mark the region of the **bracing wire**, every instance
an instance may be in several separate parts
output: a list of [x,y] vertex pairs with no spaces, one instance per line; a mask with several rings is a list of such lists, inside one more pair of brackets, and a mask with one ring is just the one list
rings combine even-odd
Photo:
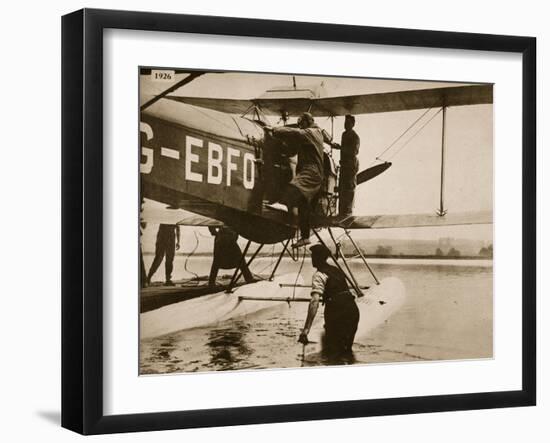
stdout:
[[386,149],[376,156],[376,160],[381,160],[381,157],[387,152],[408,132],[432,109],[433,108],[428,108],[425,112],[420,115],[416,120],[405,129],[405,131],[400,134]]
[[256,272],[257,271],[253,272],[258,275],[260,275],[267,269],[273,266],[274,260],[274,256],[275,244],[274,246],[273,244],[272,249],[270,256],[270,262],[260,270]]
[[392,159],[408,145],[416,136],[419,133],[441,112],[443,108],[440,108],[437,112],[426,121],[409,139],[396,151],[388,158],[388,161]]

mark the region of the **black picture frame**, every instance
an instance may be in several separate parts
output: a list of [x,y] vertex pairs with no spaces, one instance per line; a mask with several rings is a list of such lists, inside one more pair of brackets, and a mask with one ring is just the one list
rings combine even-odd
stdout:
[[[536,59],[536,38],[357,26],[156,13],[84,9],[62,17],[62,410],[62,426],[83,434],[94,434],[296,421],[524,406],[535,405],[536,401]],[[514,391],[466,393],[462,394],[279,405],[106,416],[103,411],[103,317],[102,289],[103,285],[103,145],[103,31],[109,28],[155,31],[344,42],[431,48],[447,48],[518,53],[522,55],[523,76],[522,119],[523,246],[522,271],[522,389]]]

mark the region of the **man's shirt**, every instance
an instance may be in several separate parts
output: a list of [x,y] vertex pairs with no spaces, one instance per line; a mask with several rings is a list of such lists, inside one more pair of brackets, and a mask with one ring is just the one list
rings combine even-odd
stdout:
[[321,297],[323,296],[328,279],[328,275],[318,270],[314,273],[314,274],[312,278],[312,287],[311,294],[317,294]]

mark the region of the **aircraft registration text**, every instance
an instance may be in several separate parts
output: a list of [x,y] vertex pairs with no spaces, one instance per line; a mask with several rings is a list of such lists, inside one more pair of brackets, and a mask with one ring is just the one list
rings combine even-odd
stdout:
[[145,174],[151,174],[156,161],[163,161],[163,159],[170,159],[180,163],[178,168],[179,176],[188,182],[195,182],[229,186],[240,185],[245,189],[253,189],[255,180],[255,159],[253,154],[228,145],[223,146],[219,143],[188,134],[184,134],[179,139],[179,146],[164,146],[165,140],[156,143],[152,126],[145,122],[140,122],[140,130],[142,137],[140,173]]

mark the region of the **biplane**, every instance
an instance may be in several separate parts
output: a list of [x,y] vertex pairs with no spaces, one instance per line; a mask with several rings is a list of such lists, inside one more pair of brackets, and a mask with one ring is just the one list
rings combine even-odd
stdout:
[[[439,109],[442,115],[440,204],[438,210],[427,214],[379,215],[356,215],[341,217],[338,213],[338,168],[327,149],[324,185],[312,218],[313,233],[321,243],[332,242],[332,261],[346,274],[350,288],[371,308],[367,317],[386,317],[384,313],[377,313],[382,305],[388,314],[403,298],[403,290],[393,278],[379,281],[351,234],[352,230],[492,223],[492,211],[454,213],[444,208],[446,124],[446,110],[450,107],[493,103],[493,86],[489,84],[473,84],[394,92],[328,97],[322,85],[298,86],[295,80],[290,85],[271,88],[258,97],[249,99],[227,99],[187,96],[174,93],[199,77],[224,74],[198,71],[170,70],[184,77],[140,105],[140,135],[141,151],[140,174],[141,197],[167,205],[163,215],[142,213],[143,221],[191,226],[229,226],[247,241],[241,259],[250,265],[264,245],[282,243],[282,249],[267,281],[274,281],[278,284],[269,290],[262,281],[254,289],[238,287],[240,272],[236,269],[226,288],[226,294],[236,294],[216,318],[225,320],[229,315],[250,311],[255,302],[289,302],[289,297],[277,295],[290,280],[299,285],[299,279],[293,277],[278,281],[276,272],[285,253],[293,254],[290,247],[296,234],[296,221],[286,214],[267,208],[266,203],[277,200],[281,191],[292,175],[292,161],[282,143],[269,136],[264,130],[273,116],[286,125],[290,119],[308,111],[315,117],[337,118],[349,114],[355,115],[425,109]],[[335,229],[341,229],[374,279],[375,302],[364,296],[368,292],[353,274],[334,234]],[[390,168],[391,162],[381,162],[360,172],[357,177],[358,187]],[[212,306],[219,307],[219,299],[213,305],[210,295],[202,299],[203,308],[212,311]],[[164,72],[153,68],[141,68],[141,78]],[[257,243],[257,249],[248,257],[251,243]],[[329,233],[328,237],[319,235],[323,229]],[[389,288],[384,295],[379,285]],[[198,309],[200,302],[192,304]]]

